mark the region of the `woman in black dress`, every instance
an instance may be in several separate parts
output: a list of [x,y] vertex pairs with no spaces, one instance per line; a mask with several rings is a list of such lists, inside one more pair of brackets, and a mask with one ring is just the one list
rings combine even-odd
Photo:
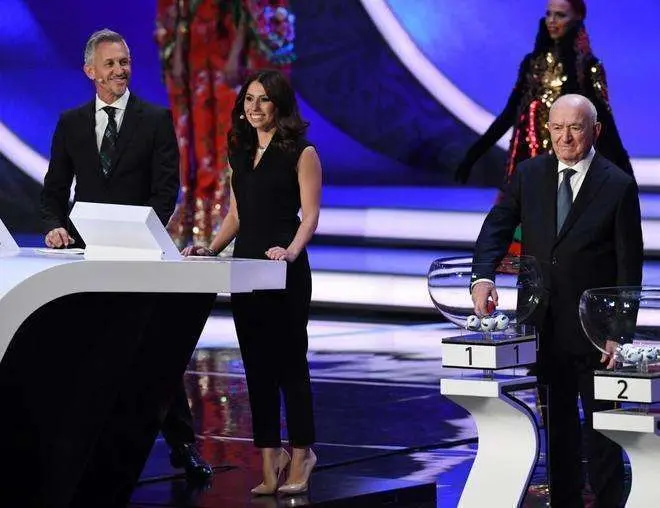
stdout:
[[[307,358],[307,326],[311,293],[311,274],[305,247],[315,232],[319,218],[321,187],[321,165],[315,148],[304,138],[307,124],[301,120],[293,89],[281,73],[274,71],[263,71],[249,78],[239,93],[232,114],[232,128],[228,135],[229,161],[232,169],[230,211],[209,247],[189,247],[183,251],[184,255],[218,255],[235,237],[234,257],[241,258],[283,260],[287,262],[286,289],[232,294],[232,311],[246,374],[252,415],[254,444],[262,450],[263,482],[252,490],[253,494],[298,493],[307,490],[309,476],[317,459],[311,447],[315,439],[311,388]],[[284,400],[288,436],[292,449],[288,479],[278,490],[279,475],[289,464],[289,456],[280,444],[280,391]],[[301,209],[302,221],[297,217]]]

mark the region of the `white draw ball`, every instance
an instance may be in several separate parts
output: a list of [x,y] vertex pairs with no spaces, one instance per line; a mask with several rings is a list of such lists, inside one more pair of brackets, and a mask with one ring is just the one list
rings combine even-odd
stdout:
[[639,348],[633,347],[626,349],[623,353],[623,358],[626,363],[636,364],[642,360],[642,354]]
[[504,330],[508,327],[509,323],[509,318],[504,314],[500,313],[495,316],[495,321],[496,329],[499,330]]
[[476,315],[471,315],[467,317],[466,322],[466,329],[471,330],[479,330],[481,325],[480,320]]
[[642,359],[645,359],[650,362],[656,361],[657,357],[658,357],[658,353],[656,348],[652,346],[648,346],[641,348],[641,351]]
[[619,346],[618,348],[623,356],[624,355],[625,355],[627,351],[628,351],[635,348],[632,343],[626,343],[624,344]]
[[496,322],[495,318],[490,316],[487,316],[481,319],[481,331],[485,332],[489,332],[495,330],[496,326]]

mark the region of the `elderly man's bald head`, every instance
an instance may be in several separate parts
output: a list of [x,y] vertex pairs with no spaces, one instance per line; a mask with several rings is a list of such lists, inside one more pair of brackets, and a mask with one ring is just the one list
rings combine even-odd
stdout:
[[553,149],[559,160],[570,166],[585,158],[600,133],[601,127],[597,120],[597,112],[593,103],[583,96],[575,94],[567,94],[557,99],[550,109],[548,126],[550,131]]
[[560,108],[576,108],[581,109],[594,125],[597,121],[597,111],[595,106],[587,97],[577,94],[565,94],[567,95],[560,96],[553,104],[550,109],[550,113],[552,113],[553,109]]

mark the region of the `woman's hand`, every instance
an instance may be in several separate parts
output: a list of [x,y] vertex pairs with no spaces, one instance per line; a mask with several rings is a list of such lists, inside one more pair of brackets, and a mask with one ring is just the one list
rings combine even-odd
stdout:
[[193,256],[217,256],[216,252],[206,247],[200,246],[188,246],[181,251],[181,253],[184,257]]
[[283,260],[289,262],[295,261],[299,254],[292,251],[279,246],[274,246],[267,250],[265,253],[268,259],[275,260]]

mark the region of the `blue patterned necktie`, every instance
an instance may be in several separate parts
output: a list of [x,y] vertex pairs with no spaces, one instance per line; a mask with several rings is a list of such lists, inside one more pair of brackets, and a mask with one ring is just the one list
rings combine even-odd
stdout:
[[108,124],[105,130],[102,140],[99,155],[100,153],[101,168],[105,177],[109,176],[116,152],[116,145],[118,133],[117,126],[115,118],[116,108],[110,106],[106,106],[102,108],[108,116]]
[[573,201],[573,195],[572,188],[570,184],[571,177],[577,172],[571,168],[566,168],[563,170],[564,177],[559,187],[557,195],[557,225],[556,234],[559,235],[559,233],[571,208]]

